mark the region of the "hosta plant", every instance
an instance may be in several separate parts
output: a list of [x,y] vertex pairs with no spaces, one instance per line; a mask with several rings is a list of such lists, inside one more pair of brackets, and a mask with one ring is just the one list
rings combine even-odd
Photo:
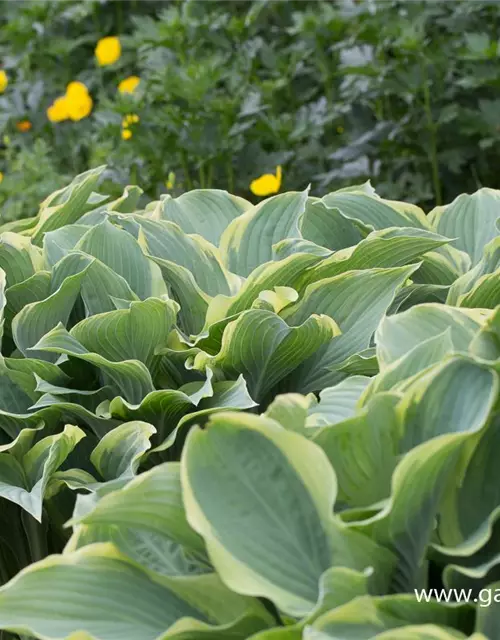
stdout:
[[[380,199],[368,183],[315,198],[306,191],[280,194],[255,205],[221,190],[197,190],[151,203],[138,211],[139,187],[127,187],[121,197],[111,202],[98,193],[99,168],[81,175],[43,202],[37,217],[0,227],[0,491],[3,519],[0,543],[0,627],[7,638],[94,640],[226,639],[281,640],[498,638],[500,633],[499,487],[495,473],[500,442],[499,388],[500,356],[500,193],[486,188],[427,214],[413,205]],[[419,598],[422,589],[471,589],[468,603]],[[478,597],[491,592],[489,607]]]

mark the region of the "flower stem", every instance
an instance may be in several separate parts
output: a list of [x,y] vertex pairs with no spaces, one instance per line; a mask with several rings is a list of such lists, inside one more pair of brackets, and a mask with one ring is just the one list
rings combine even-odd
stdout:
[[431,100],[429,88],[429,83],[427,71],[425,64],[423,64],[422,67],[424,79],[423,88],[424,106],[430,138],[430,152],[429,157],[431,165],[434,190],[435,194],[436,204],[438,206],[442,204],[442,192],[439,171],[437,145],[437,125],[433,118],[431,104]]
[[227,163],[227,188],[229,193],[234,193],[234,173],[233,168],[232,159],[233,158],[229,157]]
[[181,152],[181,162],[183,169],[184,177],[186,185],[188,190],[192,190],[193,188],[193,184],[190,176],[186,153],[183,149]]

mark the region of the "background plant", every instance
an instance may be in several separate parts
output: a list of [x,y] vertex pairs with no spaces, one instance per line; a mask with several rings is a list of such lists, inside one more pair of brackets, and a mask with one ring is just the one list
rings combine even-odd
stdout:
[[[34,142],[42,138],[61,187],[68,172],[76,173],[107,161],[107,191],[116,196],[125,184],[139,182],[149,197],[196,187],[221,187],[249,198],[250,181],[282,164],[285,188],[303,189],[311,182],[316,194],[370,177],[381,194],[429,205],[450,200],[461,192],[499,184],[495,169],[498,132],[497,9],[495,3],[349,2],[338,3],[268,2],[146,2],[43,2],[3,3],[0,57],[10,80],[0,100],[4,135],[9,137],[0,168],[5,176],[15,171],[17,153],[22,155],[27,184],[40,184],[36,171],[27,172],[41,152]],[[49,123],[45,110],[75,79],[86,83],[93,101],[92,113],[78,122]],[[21,195],[9,179],[1,187],[3,219],[34,214],[42,192]],[[113,65],[97,66],[94,51],[98,40],[109,35],[121,37],[122,55]],[[116,91],[121,81],[135,74],[142,80],[132,95]],[[123,140],[122,120],[130,113],[141,117]],[[29,131],[19,131],[16,126],[27,119],[33,124]],[[54,185],[50,176],[43,195],[50,193]],[[10,208],[13,197],[21,205]]]

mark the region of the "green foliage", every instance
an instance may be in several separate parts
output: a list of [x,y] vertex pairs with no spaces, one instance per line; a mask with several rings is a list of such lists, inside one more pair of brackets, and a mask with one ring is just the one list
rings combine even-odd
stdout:
[[[175,195],[194,188],[221,188],[248,198],[250,181],[282,164],[285,188],[304,190],[310,182],[318,195],[371,177],[382,196],[433,206],[484,186],[500,188],[496,167],[499,134],[497,8],[492,2],[408,2],[394,1],[296,2],[198,2],[179,0],[171,2],[8,2],[1,3],[0,56],[10,82],[0,99],[0,130],[11,140],[0,156],[0,169],[6,176],[0,188],[2,220],[32,216],[41,197],[33,185],[42,185],[46,194],[58,186],[58,175],[75,174],[107,162],[105,191],[116,198],[125,184],[139,183],[151,199],[168,191]],[[75,80],[86,83],[93,100],[92,114],[78,121],[48,122],[46,108]],[[111,34],[121,37],[122,55],[113,65],[98,67],[93,53],[97,40]],[[117,86],[130,75],[139,75],[141,82],[133,94],[119,94]],[[130,139],[122,140],[122,120],[130,113],[141,118],[129,128]],[[15,126],[28,119],[33,128],[21,133]]]
[[[314,198],[306,191],[281,193],[256,205],[221,190],[197,190],[138,206],[141,190],[129,186],[116,201],[97,193],[104,166],[82,174],[44,200],[36,218],[0,226],[0,500],[3,509],[0,548],[0,628],[13,637],[67,640],[254,639],[310,640],[335,638],[496,639],[500,627],[497,536],[500,496],[496,474],[500,419],[500,341],[499,192],[486,188],[425,214],[416,206],[379,198],[368,183]],[[418,601],[415,589],[471,589],[470,602]]]

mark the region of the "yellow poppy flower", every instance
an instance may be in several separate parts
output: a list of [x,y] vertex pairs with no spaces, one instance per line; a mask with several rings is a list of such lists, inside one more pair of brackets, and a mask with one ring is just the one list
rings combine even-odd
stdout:
[[122,139],[125,140],[129,140],[132,136],[133,135],[131,130],[129,129],[123,129],[121,135]]
[[140,78],[137,76],[130,76],[120,82],[118,86],[119,92],[123,94],[127,93],[131,94],[134,93],[140,82]]
[[95,49],[95,55],[100,66],[106,66],[114,63],[121,57],[121,44],[119,38],[114,36],[109,36],[99,40]]
[[81,82],[77,81],[73,81],[68,84],[66,90],[66,97],[73,99],[79,99],[77,98],[88,96],[88,90],[85,84]]
[[32,123],[28,120],[24,120],[17,122],[16,125],[17,130],[21,132],[25,132],[29,131],[32,127]]
[[140,119],[138,115],[136,114],[128,114],[123,118],[122,123],[122,127],[124,128],[128,128],[131,124],[138,123]]
[[0,93],[4,92],[8,84],[8,78],[7,74],[4,70],[0,70]]
[[265,196],[277,193],[280,190],[282,177],[282,171],[281,166],[277,166],[276,174],[265,174],[252,181],[250,185],[250,189],[253,194],[259,196]]
[[52,122],[60,122],[65,120],[69,118],[68,99],[64,96],[60,96],[54,100],[53,104],[47,109],[47,115],[48,119]]
[[71,98],[68,95],[66,98],[69,118],[74,121],[78,121],[86,117],[91,113],[93,105],[93,101],[90,95],[81,95],[77,97]]
[[1,171],[0,173],[0,183],[2,182],[4,178],[4,175]]

